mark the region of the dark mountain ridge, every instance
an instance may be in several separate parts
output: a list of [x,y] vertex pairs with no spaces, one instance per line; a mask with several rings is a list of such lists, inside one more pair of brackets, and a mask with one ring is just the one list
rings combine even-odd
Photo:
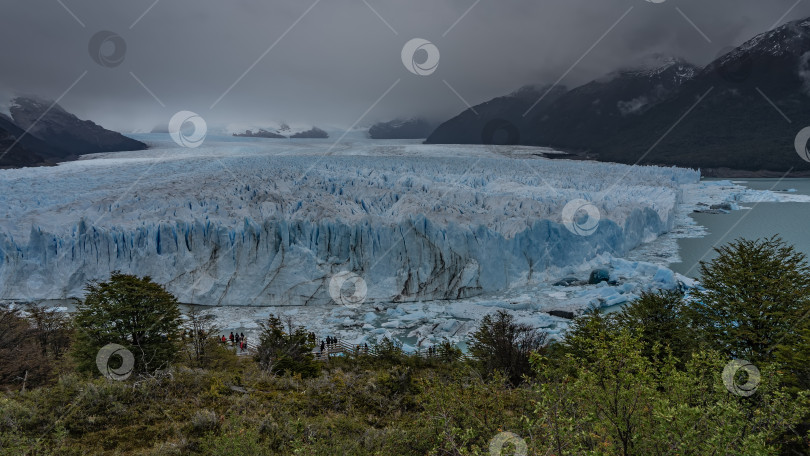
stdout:
[[[519,132],[527,130],[525,113],[533,104],[537,103],[534,109],[542,111],[566,93],[567,89],[561,86],[548,86],[542,87],[526,86],[504,97],[499,97],[466,110],[457,116],[442,124],[431,133],[425,142],[431,144],[476,144],[498,142],[520,142]],[[499,130],[507,130],[508,138],[492,137]]]
[[649,63],[653,66],[635,67],[618,71],[570,91],[542,110],[529,113],[530,120],[526,122],[525,143],[538,144],[566,149],[590,150],[614,132],[634,122],[674,94],[682,85],[695,77],[700,68],[679,59],[659,57]]
[[598,151],[600,159],[633,163],[638,162],[707,168],[707,173],[712,174],[723,168],[775,175],[789,172],[800,173],[810,171],[810,164],[799,157],[794,146],[795,137],[800,130],[810,124],[810,109],[808,61],[810,57],[810,21],[803,20],[789,23],[772,31],[757,36],[711,63],[694,78],[683,85],[676,94],[645,115],[637,122],[626,126],[607,139]]
[[29,131],[29,135],[36,137],[52,147],[68,154],[75,155],[104,152],[142,150],[148,147],[143,143],[127,137],[119,133],[108,130],[88,120],[82,120],[65,110],[58,104],[30,97],[18,97],[13,100],[10,109],[12,119],[17,126]]
[[58,104],[33,97],[18,97],[13,100],[9,109],[11,116],[0,115],[0,168],[49,165],[75,159],[80,155],[90,153],[141,150],[148,148],[145,144],[99,126],[91,121],[83,120],[66,111]]
[[[512,128],[519,130],[517,144],[553,147],[582,154],[600,160],[624,163],[672,165],[704,169],[707,175],[783,175],[788,172],[800,175],[810,172],[810,164],[799,157],[794,148],[795,135],[810,122],[810,19],[791,22],[757,36],[718,58],[702,69],[678,59],[660,57],[645,66],[621,70],[557,96],[552,103],[537,106],[524,118],[514,116],[527,102],[510,96],[498,98],[474,108],[487,113],[495,105]],[[427,139],[429,143],[482,143],[483,123],[459,122],[460,117],[472,119],[468,109],[459,116],[444,123]]]

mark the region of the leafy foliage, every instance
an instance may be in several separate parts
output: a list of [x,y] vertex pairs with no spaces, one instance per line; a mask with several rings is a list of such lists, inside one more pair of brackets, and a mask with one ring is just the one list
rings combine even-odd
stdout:
[[716,249],[719,256],[710,262],[701,264],[703,290],[695,293],[690,313],[695,325],[701,331],[704,341],[711,347],[730,357],[747,359],[753,362],[770,362],[779,359],[797,374],[801,372],[807,373],[806,352],[797,354],[795,348],[808,345],[807,333],[810,328],[810,271],[804,254],[800,253],[777,237],[753,241],[741,239]]
[[226,350],[218,335],[220,329],[216,322],[215,318],[212,314],[194,310],[188,313],[187,319],[183,326],[183,332],[184,352],[190,364],[197,367],[214,367],[217,361],[223,360],[219,353],[223,350]]
[[271,314],[266,322],[261,325],[260,342],[255,359],[263,369],[275,374],[284,373],[296,373],[306,377],[313,377],[319,374],[320,365],[315,359],[312,351],[315,347],[315,342],[310,338],[309,333],[304,327],[297,326],[289,319],[285,323],[279,318]]
[[25,388],[27,384],[33,386],[46,382],[51,375],[52,367],[48,358],[38,345],[39,341],[32,334],[32,326],[30,322],[21,316],[19,312],[15,309],[4,306],[0,308],[0,386],[7,388]]
[[720,374],[727,361],[717,352],[695,352],[682,369],[673,356],[657,362],[644,355],[645,344],[628,330],[620,330],[609,338],[596,336],[593,340],[594,347],[587,360],[568,354],[565,369],[559,369],[543,357],[534,357],[535,368],[544,376],[537,386],[538,397],[533,422],[538,454],[731,454],[750,455],[779,454],[780,443],[787,446],[810,408],[810,395],[805,391],[793,397],[783,385],[779,372],[768,369],[753,398],[735,396],[725,388]]
[[545,345],[546,335],[530,325],[515,323],[513,315],[503,310],[499,310],[494,316],[488,315],[483,318],[478,330],[471,335],[471,353],[479,362],[484,372],[502,371],[514,386],[522,382],[523,376],[531,373],[529,357],[532,352],[539,350]]
[[88,284],[86,300],[78,302],[74,321],[77,329],[73,355],[80,370],[86,372],[97,372],[96,357],[100,349],[110,343],[120,344],[131,352],[135,359],[135,373],[151,373],[167,367],[177,354],[180,331],[180,312],[176,298],[148,277],[141,278],[115,272],[107,282]]
[[[732,272],[728,283],[720,273],[693,311],[677,293],[646,293],[619,313],[590,312],[576,320],[561,342],[546,345],[542,335],[503,312],[485,318],[476,332],[473,349],[477,362],[460,358],[453,347],[443,343],[436,356],[425,358],[405,353],[396,342],[385,339],[366,354],[333,358],[321,364],[312,358],[313,340],[304,329],[272,315],[264,325],[256,359],[238,356],[220,344],[204,345],[217,330],[205,316],[191,315],[186,326],[203,332],[176,339],[187,355],[179,357],[162,374],[116,382],[74,374],[69,363],[51,363],[41,387],[9,390],[0,396],[0,455],[30,454],[221,454],[231,452],[261,455],[486,455],[497,436],[510,431],[528,450],[528,454],[593,455],[739,454],[752,455],[806,454],[810,445],[810,394],[805,381],[808,333],[800,320],[794,321],[795,333],[766,345],[764,356],[751,349],[760,339],[738,343],[727,338],[711,344],[718,328],[739,331],[740,338],[751,335],[732,320],[754,309],[772,310],[763,296],[795,297],[799,306],[803,296],[786,291],[803,285],[802,264],[789,250],[765,248],[757,258],[778,269],[787,286],[768,279],[773,272],[758,269],[766,279],[749,285]],[[63,351],[61,323],[39,323],[49,318],[5,309],[0,315],[0,357],[24,363],[21,354],[50,358]],[[117,277],[123,285],[91,299],[82,321],[92,323],[103,314],[87,310],[102,307],[116,323],[132,310],[124,303],[142,287],[158,294],[149,280]],[[724,369],[739,346],[756,357],[761,376],[751,396],[734,395],[723,376]],[[737,264],[768,240],[733,250],[717,264]],[[747,291],[731,304],[741,308],[724,314],[718,311],[734,282]],[[17,339],[32,341],[30,351],[21,351]],[[524,365],[524,356],[530,370],[515,375]],[[773,317],[770,322],[778,327],[784,323]],[[517,449],[513,440],[504,451]]]
[[670,353],[683,362],[687,361],[696,347],[695,334],[690,325],[682,292],[675,291],[645,292],[636,300],[624,307],[617,317],[617,323],[619,327],[624,327],[636,332],[644,344],[644,354],[649,358],[656,356],[663,357],[662,352]]
[[587,312],[573,321],[565,335],[559,347],[553,346],[556,351],[561,352],[560,359],[564,359],[564,355],[570,355],[588,362],[594,362],[596,358],[594,341],[611,342],[619,331],[619,325],[616,315],[606,315],[599,309],[591,309]]

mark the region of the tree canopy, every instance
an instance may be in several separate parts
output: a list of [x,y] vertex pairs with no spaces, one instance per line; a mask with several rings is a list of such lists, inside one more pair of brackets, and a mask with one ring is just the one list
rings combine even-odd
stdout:
[[150,277],[142,277],[114,272],[107,282],[87,284],[87,294],[84,300],[78,302],[74,320],[77,330],[73,353],[79,369],[88,372],[97,371],[96,358],[100,349],[109,344],[119,344],[131,352],[134,357],[134,373],[149,373],[166,367],[177,355],[181,321],[177,299],[160,285],[153,282]]

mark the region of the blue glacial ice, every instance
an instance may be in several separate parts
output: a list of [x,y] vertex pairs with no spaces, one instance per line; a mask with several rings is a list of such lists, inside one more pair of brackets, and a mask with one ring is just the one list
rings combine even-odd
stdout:
[[[211,305],[288,306],[329,304],[328,281],[338,271],[353,271],[364,279],[368,287],[366,304],[467,298],[507,290],[601,257],[619,257],[673,228],[684,185],[696,184],[700,175],[693,170],[539,159],[531,156],[532,149],[361,142],[341,144],[334,153],[324,157],[325,143],[244,144],[227,142],[189,151],[172,149],[160,142],[152,151],[100,155],[56,167],[0,171],[0,299],[36,300],[82,297],[87,280],[104,280],[113,270],[151,276],[184,302]],[[590,236],[577,235],[563,224],[563,207],[575,198],[591,202],[599,210],[599,225]]]

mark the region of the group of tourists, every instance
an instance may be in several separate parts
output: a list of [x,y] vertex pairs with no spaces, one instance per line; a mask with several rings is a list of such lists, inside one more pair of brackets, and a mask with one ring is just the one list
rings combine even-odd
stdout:
[[320,347],[320,352],[322,352],[326,351],[326,349],[338,344],[338,339],[334,337],[331,336],[327,336],[325,340],[321,340]]
[[[232,332],[227,336],[223,335],[219,338],[224,345],[230,342],[231,346],[239,347],[242,352],[248,349],[247,339],[244,333],[236,333]],[[320,345],[319,356],[330,351],[334,348],[339,345],[339,341],[337,337],[328,336],[320,341]],[[368,343],[359,344],[354,347],[356,354],[368,354],[369,350]],[[427,357],[433,357],[439,355],[437,347],[430,345],[427,350]],[[307,338],[311,341],[317,341],[315,333],[309,333]]]
[[[336,337],[328,336],[320,341],[320,354],[326,352],[332,348],[339,345],[339,341]],[[363,353],[368,355],[369,349],[368,345],[365,343],[362,345],[356,345],[355,350],[356,355],[357,354]]]
[[222,335],[220,339],[223,344],[227,344],[229,340],[232,346],[238,346],[241,351],[245,351],[248,347],[246,337],[243,333],[236,333],[235,335],[232,331],[226,339],[226,335]]

